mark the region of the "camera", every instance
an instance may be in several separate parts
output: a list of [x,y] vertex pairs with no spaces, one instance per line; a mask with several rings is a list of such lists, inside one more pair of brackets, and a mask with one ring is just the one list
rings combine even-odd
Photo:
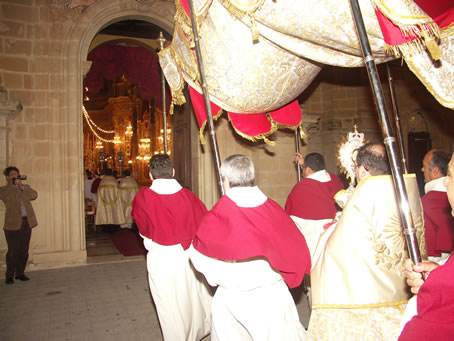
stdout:
[[17,177],[13,179],[13,183],[15,180],[22,180],[20,181],[25,180],[27,179],[27,176],[25,175],[18,175]]

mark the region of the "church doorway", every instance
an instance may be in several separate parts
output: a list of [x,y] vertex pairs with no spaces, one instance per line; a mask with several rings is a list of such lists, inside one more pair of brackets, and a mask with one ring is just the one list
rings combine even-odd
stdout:
[[420,196],[424,195],[424,175],[421,170],[425,154],[432,148],[432,143],[429,128],[423,114],[419,112],[415,112],[410,118],[408,124],[408,148],[409,172],[416,174]]
[[[170,93],[167,86],[164,102],[162,92],[161,74],[157,53],[160,48],[160,31],[168,43],[172,39],[171,35],[158,26],[144,20],[124,20],[112,24],[100,30],[92,41],[86,59],[92,63],[83,83],[83,161],[85,173],[85,199],[86,243],[88,262],[94,262],[103,259],[120,259],[126,256],[143,255],[140,238],[133,226],[131,232],[135,237],[128,236],[119,226],[110,224],[95,225],[96,209],[92,207],[97,200],[96,189],[92,185],[96,178],[107,170],[111,170],[119,180],[127,172],[137,181],[139,188],[152,184],[148,176],[148,161],[154,154],[163,153],[166,146],[167,153],[174,161],[177,179],[184,185],[190,188],[191,171],[190,142],[190,131],[184,108],[175,111],[175,115],[170,115]],[[167,114],[165,129],[163,114],[164,110]],[[122,237],[116,238],[120,232]],[[133,240],[136,236],[139,242]]]

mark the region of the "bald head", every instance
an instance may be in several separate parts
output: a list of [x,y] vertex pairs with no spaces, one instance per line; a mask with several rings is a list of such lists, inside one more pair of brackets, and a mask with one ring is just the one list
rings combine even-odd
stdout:
[[356,176],[359,181],[369,176],[384,175],[390,175],[390,169],[388,160],[386,150],[383,144],[375,143],[369,143],[364,145],[360,148],[358,150],[356,161]]

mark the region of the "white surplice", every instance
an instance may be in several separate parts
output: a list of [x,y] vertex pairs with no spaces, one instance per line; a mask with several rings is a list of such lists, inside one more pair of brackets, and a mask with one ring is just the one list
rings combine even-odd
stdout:
[[[157,311],[163,335],[165,341],[183,340],[190,341],[197,341],[210,334],[211,320],[211,309],[212,295],[203,275],[196,271],[189,260],[188,252],[184,250],[181,244],[166,246],[161,245],[142,235],[145,247],[148,251],[147,258],[147,265],[149,285]],[[177,192],[182,188],[175,179],[156,179],[150,188],[160,194],[172,194]]]
[[[276,340],[280,341],[305,340],[306,332],[299,319],[295,304],[287,286],[279,272],[273,269],[267,260],[261,257],[245,261],[222,261],[208,257],[200,253],[191,246],[188,250],[192,261],[197,270],[203,273],[211,286],[218,286],[212,305],[212,324],[211,341]],[[238,188],[231,188],[226,194],[240,207],[254,207],[263,204],[267,197],[256,187]],[[221,225],[214,228],[222,228]]]

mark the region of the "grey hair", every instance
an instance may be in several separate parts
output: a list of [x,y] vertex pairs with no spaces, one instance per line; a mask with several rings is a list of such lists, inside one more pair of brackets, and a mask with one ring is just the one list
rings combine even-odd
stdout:
[[255,178],[255,171],[253,163],[247,156],[238,154],[234,154],[226,158],[220,167],[220,171],[222,178],[227,178],[229,182],[231,187],[249,187],[254,186]]

